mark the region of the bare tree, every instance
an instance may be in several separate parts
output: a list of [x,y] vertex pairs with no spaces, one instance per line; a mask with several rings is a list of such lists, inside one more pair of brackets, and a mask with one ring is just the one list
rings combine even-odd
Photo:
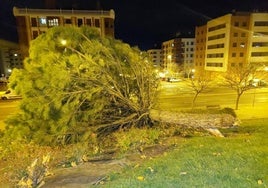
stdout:
[[253,88],[251,84],[251,82],[255,77],[256,71],[256,67],[249,65],[245,66],[242,66],[230,68],[230,69],[224,76],[225,81],[226,81],[228,86],[232,89],[235,90],[237,95],[235,105],[235,109],[238,110],[239,102],[241,97],[244,92]]
[[188,86],[193,90],[194,94],[194,96],[192,100],[192,109],[194,108],[196,100],[199,94],[203,92],[204,90],[208,88],[211,81],[210,76],[209,78],[206,74],[203,74],[199,75],[199,76],[195,78],[191,78],[189,81],[189,82]]

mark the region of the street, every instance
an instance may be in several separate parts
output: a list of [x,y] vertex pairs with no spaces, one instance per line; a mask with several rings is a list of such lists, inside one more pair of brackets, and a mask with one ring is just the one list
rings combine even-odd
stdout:
[[[186,109],[191,107],[194,94],[189,87],[186,86],[185,83],[180,82],[176,83],[162,82],[161,89],[159,99],[155,107],[159,109],[166,110]],[[205,107],[208,105],[219,105],[222,107],[228,107],[233,108],[235,107],[236,95],[235,91],[228,88],[219,87],[215,88],[211,88],[203,93],[199,94],[196,100],[195,107]],[[268,88],[257,88],[246,91],[241,97],[240,100],[239,105],[246,105],[252,107],[264,106],[268,106]],[[17,111],[20,100],[0,100],[0,129],[4,129],[4,121],[7,116]]]
[[15,113],[18,109],[18,105],[20,100],[0,100],[0,130],[3,130],[4,126],[4,121],[7,117],[13,113]]
[[[194,98],[194,93],[186,84],[182,82],[174,83],[163,82],[161,86],[161,90],[158,103],[157,101],[156,108],[165,109],[174,109],[187,108],[191,108],[192,102],[193,96]],[[234,108],[237,95],[234,90],[226,87],[216,87],[212,88],[208,88],[204,93],[200,93],[197,98],[195,103],[195,107],[204,107],[208,105],[219,105],[222,107],[229,107]],[[245,92],[241,97],[239,104],[245,104],[253,106],[268,104],[268,88],[255,88]]]

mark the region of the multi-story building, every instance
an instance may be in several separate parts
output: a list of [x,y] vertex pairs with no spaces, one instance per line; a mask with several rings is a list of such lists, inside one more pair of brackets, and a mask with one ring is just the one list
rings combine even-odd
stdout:
[[204,70],[205,60],[206,47],[207,25],[203,25],[205,26],[200,26],[195,28],[195,44],[194,63],[195,71],[196,73],[200,73]]
[[156,69],[160,69],[161,68],[160,66],[162,62],[162,50],[160,49],[149,49],[148,51],[147,49],[148,56],[149,54],[149,59],[153,62],[154,66]]
[[194,56],[195,42],[195,38],[183,38],[181,39],[182,47],[182,56],[183,70],[185,77],[191,77],[194,72]]
[[162,66],[164,70],[177,74],[181,73],[189,75],[188,74],[189,70],[192,70],[194,66],[193,60],[194,58],[194,51],[195,45],[194,43],[195,39],[193,38],[176,38],[163,42],[162,45],[162,62],[161,66]]
[[267,71],[268,63],[268,13],[253,13],[250,15],[249,26],[249,30],[248,51],[251,53],[248,53],[248,59],[250,63],[260,64],[261,66],[265,66],[265,67]]
[[263,67],[268,66],[268,13],[262,13],[234,12],[231,14],[227,14],[221,17],[208,21],[206,25],[198,27],[196,27],[195,35],[196,40],[195,59],[195,68],[198,73],[204,71],[222,73],[228,71],[230,67],[240,66],[241,67],[252,63],[260,65]]
[[10,75],[13,68],[18,68],[18,69],[23,67],[23,60],[19,51],[19,45],[16,43],[0,39],[0,81],[6,80]]
[[50,28],[56,26],[87,26],[99,28],[101,36],[109,36],[114,37],[114,23],[115,15],[114,10],[105,11],[101,10],[94,10],[96,11],[88,10],[73,10],[51,9],[35,9],[21,8],[13,7],[13,13],[16,18],[20,49],[25,56],[27,56],[30,42],[41,34],[45,32]]

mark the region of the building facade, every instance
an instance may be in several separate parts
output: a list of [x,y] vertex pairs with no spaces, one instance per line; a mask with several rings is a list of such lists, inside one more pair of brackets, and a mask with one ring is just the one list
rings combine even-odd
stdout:
[[177,75],[182,73],[184,75],[188,75],[189,70],[192,70],[194,67],[194,59],[195,39],[193,38],[176,38],[166,41],[162,42],[162,62],[161,67],[168,72],[172,74],[176,74]]
[[160,69],[162,67],[160,67],[162,63],[162,50],[160,49],[149,49],[148,51],[147,49],[148,56],[149,54],[149,58],[153,63],[153,64],[156,69]]
[[5,81],[10,75],[14,67],[15,68],[19,68],[17,69],[23,68],[23,59],[20,53],[19,49],[19,45],[16,43],[0,39],[0,81]]
[[208,21],[206,25],[196,27],[195,36],[196,39],[195,56],[194,62],[196,71],[200,73],[203,71],[223,73],[227,72],[232,67],[241,67],[250,64],[254,64],[263,67],[268,67],[268,13],[233,12],[232,14],[227,14],[221,17]]
[[18,33],[19,41],[20,48],[25,57],[27,56],[30,42],[41,34],[45,32],[50,28],[56,26],[86,26],[99,28],[101,36],[109,36],[114,37],[114,23],[115,15],[114,10],[105,11],[99,10],[94,11],[86,10],[72,10],[50,9],[35,9],[21,8],[13,7],[13,13],[16,18],[17,29]]

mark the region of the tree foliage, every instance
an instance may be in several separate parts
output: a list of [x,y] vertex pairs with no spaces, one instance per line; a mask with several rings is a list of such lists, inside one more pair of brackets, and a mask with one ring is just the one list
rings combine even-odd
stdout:
[[149,111],[155,98],[158,81],[154,73],[152,63],[147,60],[147,54],[116,39],[100,37],[98,29],[84,27],[80,28],[72,27],[68,28],[60,27],[52,28],[46,33],[33,40],[30,47],[30,56],[24,60],[25,69],[15,70],[12,74],[10,80],[10,86],[23,96],[20,107],[20,112],[7,121],[8,127],[7,134],[12,135],[17,138],[26,138],[41,143],[55,143],[60,140],[65,142],[67,138],[71,141],[90,139],[90,135],[94,132],[100,135],[104,135],[121,127],[139,126],[147,126],[151,124],[151,120],[149,116]]

